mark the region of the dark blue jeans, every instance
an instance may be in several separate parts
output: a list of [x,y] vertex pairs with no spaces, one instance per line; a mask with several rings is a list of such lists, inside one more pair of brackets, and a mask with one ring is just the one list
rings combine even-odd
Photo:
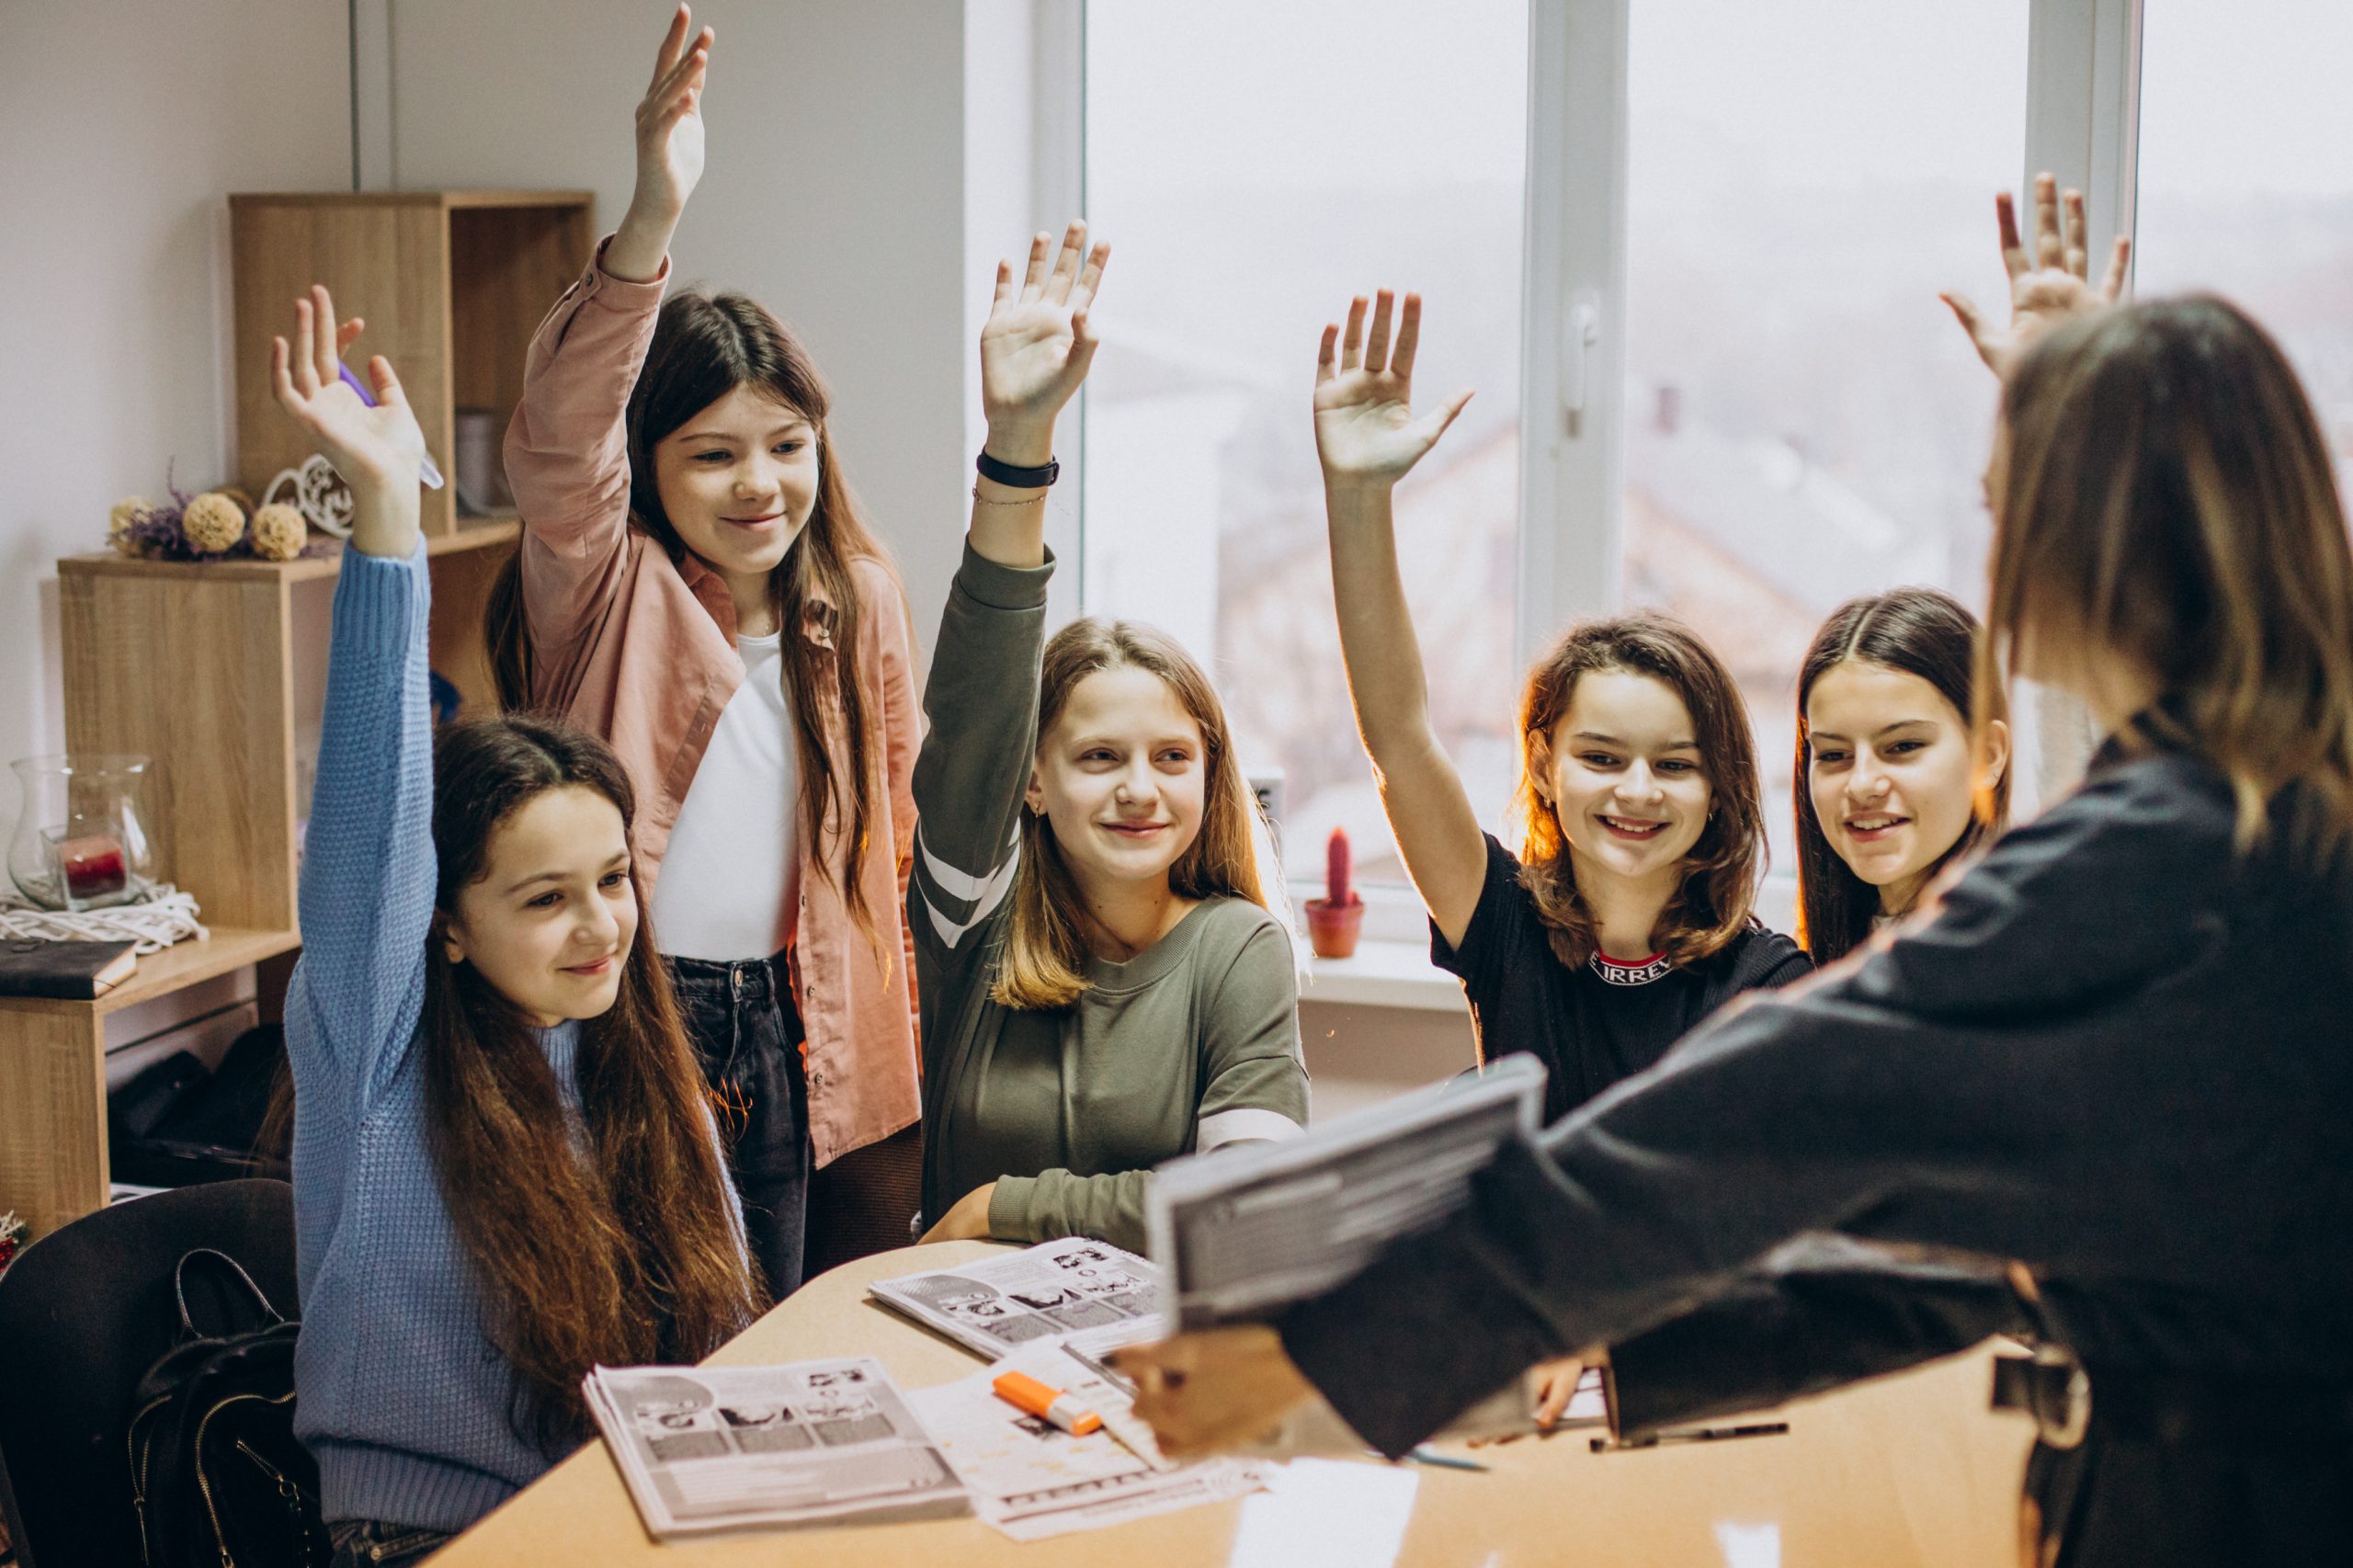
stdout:
[[781,1301],[802,1279],[807,1194],[813,1156],[807,1124],[801,1025],[790,988],[783,954],[773,959],[727,962],[665,957],[689,1037],[700,1061],[743,1210],[750,1248],[774,1299]]

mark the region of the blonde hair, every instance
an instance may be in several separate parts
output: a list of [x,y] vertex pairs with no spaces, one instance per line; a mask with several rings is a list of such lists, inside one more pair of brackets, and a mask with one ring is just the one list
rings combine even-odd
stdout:
[[1977,723],[1981,763],[1998,667],[2016,664],[2022,642],[2088,645],[2139,665],[2156,682],[2157,701],[2118,738],[2137,751],[2160,744],[2200,753],[2230,779],[2242,851],[2262,839],[2282,793],[2293,788],[2297,842],[2326,858],[2353,839],[2353,552],[2327,448],[2298,379],[2277,344],[2244,312],[2218,297],[2195,296],[2111,310],[2056,330],[2027,354],[2004,393],[2008,460],[1997,491],[1987,636],[1981,646]]
[[[1066,626],[1048,642],[1042,655],[1038,733],[1040,747],[1080,682],[1097,673],[1128,667],[1146,670],[1165,684],[1202,733],[1206,771],[1205,809],[1199,832],[1168,872],[1169,889],[1184,898],[1236,897],[1267,907],[1253,839],[1258,811],[1233,750],[1222,703],[1205,674],[1176,641],[1154,628],[1133,622],[1087,618]],[[1081,901],[1051,826],[1043,814],[1026,812],[1021,816],[1018,866],[1011,892],[1003,950],[990,997],[1003,1006],[1026,1010],[1063,1008],[1076,1003],[1087,987]]]

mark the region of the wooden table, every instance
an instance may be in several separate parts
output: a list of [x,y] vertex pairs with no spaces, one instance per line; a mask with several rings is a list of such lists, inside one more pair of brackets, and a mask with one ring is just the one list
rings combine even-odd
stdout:
[[[1478,1451],[1489,1474],[1414,1466],[1419,1484],[1397,1564],[1486,1568],[1570,1562],[1631,1568],[1743,1568],[1764,1563],[1839,1568],[2015,1568],[2017,1495],[2030,1424],[1987,1411],[1988,1349],[1790,1408],[1790,1435],[1594,1455],[1581,1431]],[[433,1559],[435,1568],[516,1564],[863,1564],[1117,1568],[1224,1564],[1233,1557],[1245,1503],[1211,1506],[1044,1541],[1020,1545],[970,1519],[755,1534],[664,1547],[650,1542],[602,1444],[574,1455]],[[904,1388],[924,1387],[969,1375],[981,1364],[969,1354],[865,1301],[866,1282],[980,1256],[991,1244],[956,1243],[892,1252],[837,1268],[812,1282],[713,1358],[714,1365],[742,1365],[854,1354],[877,1356]]]

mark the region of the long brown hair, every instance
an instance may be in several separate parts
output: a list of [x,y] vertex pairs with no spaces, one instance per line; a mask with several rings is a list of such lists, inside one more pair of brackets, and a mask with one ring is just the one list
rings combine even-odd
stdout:
[[[1864,943],[1880,906],[1879,890],[1862,880],[1834,849],[1815,812],[1808,787],[1813,760],[1807,705],[1818,678],[1843,662],[1859,661],[1914,675],[1930,684],[1966,722],[1973,722],[1978,621],[1960,601],[1933,587],[1911,586],[1849,599],[1825,619],[1802,664],[1798,684],[1794,803],[1799,892],[1799,939],[1819,965],[1833,962]],[[1929,878],[2006,825],[2010,796],[2010,770],[2006,765],[1974,800],[1971,820],[1960,836],[1927,869]],[[2006,710],[1998,684],[1988,703],[1992,717],[2002,718]]]
[[489,1308],[486,1328],[514,1374],[514,1430],[552,1455],[591,1431],[581,1382],[592,1366],[699,1360],[747,1324],[761,1305],[762,1289],[750,1270],[703,1085],[648,926],[642,924],[625,960],[615,1006],[581,1024],[575,1067],[585,1139],[575,1143],[555,1076],[530,1020],[469,964],[449,962],[443,933],[461,889],[486,874],[490,838],[515,812],[548,789],[585,786],[613,802],[628,830],[635,803],[626,772],[608,745],[573,726],[514,715],[450,725],[436,741],[433,834],[439,874],[419,1040],[430,1144],[441,1197]]
[[1989,631],[1980,662],[1981,720],[1996,665],[2067,643],[2131,663],[2154,678],[2158,699],[2118,739],[2134,750],[2157,743],[2200,753],[2231,780],[2242,849],[2262,837],[2283,790],[2297,790],[2296,841],[2324,858],[2353,842],[2353,552],[2326,444],[2295,373],[2276,343],[2251,319],[2222,299],[2202,295],[2109,310],[2056,329],[2024,355],[2002,399],[2008,461],[1996,487]]
[[[807,844],[824,844],[838,831],[851,848],[851,869],[842,892],[854,918],[872,936],[875,925],[857,868],[870,853],[894,853],[889,845],[875,846],[870,829],[881,748],[860,681],[862,602],[852,567],[862,559],[876,562],[897,582],[887,549],[867,524],[830,437],[828,386],[801,339],[765,308],[741,293],[687,290],[664,301],[626,415],[632,522],[678,562],[688,552],[660,502],[654,453],[661,441],[737,387],[750,386],[806,418],[813,428],[820,480],[809,521],[773,574],[772,589],[784,614],[783,673],[799,752],[801,830]],[[486,603],[484,630],[495,684],[507,711],[529,709],[535,701],[532,652],[522,602],[519,551],[502,570]],[[821,602],[831,653],[813,643],[794,619]],[[840,756],[826,724],[828,706],[841,713]],[[831,877],[825,857],[813,857],[819,878]]]
[[[1037,736],[1040,748],[1080,681],[1096,673],[1127,667],[1144,669],[1163,681],[1200,730],[1204,745],[1205,801],[1201,830],[1167,872],[1170,890],[1183,898],[1236,897],[1267,907],[1251,830],[1258,807],[1235,755],[1221,700],[1207,676],[1176,640],[1145,624],[1088,617],[1067,625],[1048,641],[1042,654]],[[1047,817],[1025,811],[1021,815],[1018,862],[1010,895],[1005,946],[991,998],[1007,1008],[1045,1009],[1071,1006],[1086,992],[1086,954],[1080,897]]]
[[1522,881],[1534,899],[1556,958],[1574,969],[1587,962],[1598,946],[1592,916],[1578,893],[1567,839],[1555,810],[1540,792],[1555,731],[1571,705],[1578,680],[1587,674],[1614,669],[1652,676],[1674,689],[1689,712],[1711,793],[1709,820],[1685,863],[1684,879],[1661,916],[1662,949],[1677,965],[1692,963],[1722,949],[1752,923],[1751,910],[1767,852],[1754,744],[1744,699],[1729,673],[1701,640],[1667,616],[1639,612],[1574,625],[1534,664],[1526,681],[1518,719],[1523,767],[1517,808],[1523,827]]

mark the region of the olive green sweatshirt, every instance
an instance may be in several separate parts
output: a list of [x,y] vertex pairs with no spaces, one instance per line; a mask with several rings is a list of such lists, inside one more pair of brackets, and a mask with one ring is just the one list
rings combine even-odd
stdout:
[[1002,959],[1019,850],[1019,816],[1034,758],[1047,585],[1053,568],[1009,569],[967,548],[949,598],[924,699],[930,726],[913,777],[918,820],[908,912],[915,947],[925,1074],[925,1222],[934,1221],[964,1195],[994,1180],[990,1230],[1002,1239],[1033,1242],[1082,1234],[1140,1250],[1149,1167],[1175,1156],[1234,1142],[1297,1136],[1308,1118],[1308,1090],[1297,1031],[1295,962],[1288,930],[1260,905],[1235,897],[1204,900],[1153,947],[1124,963],[1090,960],[1086,993],[1068,1009],[1015,1011],[989,999]]

